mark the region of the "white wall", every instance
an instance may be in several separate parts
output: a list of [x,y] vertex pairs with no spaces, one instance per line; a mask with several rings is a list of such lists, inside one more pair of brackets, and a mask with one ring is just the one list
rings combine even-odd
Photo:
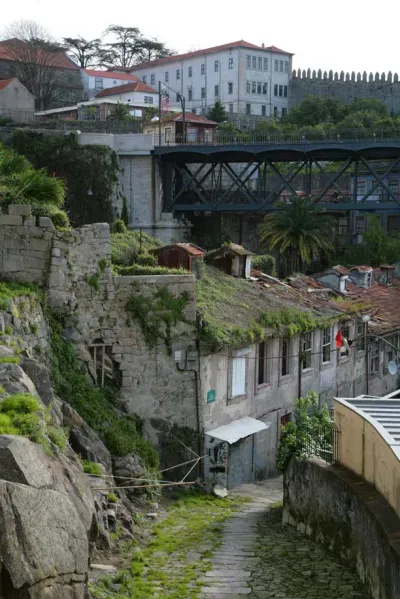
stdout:
[[[289,56],[270,52],[266,50],[261,50],[242,48],[226,50],[167,63],[163,65],[136,69],[133,73],[141,78],[145,77],[147,85],[157,86],[159,81],[166,84],[176,92],[181,93],[186,99],[186,108],[191,112],[194,108],[198,114],[212,107],[215,101],[215,85],[219,86],[219,97],[229,113],[231,104],[235,114],[246,111],[246,104],[251,103],[251,114],[262,116],[262,106],[266,105],[266,116],[273,112],[273,107],[277,106],[280,117],[283,109],[288,107],[288,98],[280,97],[274,97],[274,89],[270,90],[270,84],[288,85],[291,71],[291,60]],[[267,95],[246,93],[246,80],[268,84]],[[247,69],[247,55],[256,57],[258,67],[258,57],[268,58],[268,71],[256,69]],[[288,72],[274,72],[274,60],[288,62]],[[179,108],[175,93],[170,90],[170,108]],[[189,101],[189,90],[190,85],[192,89],[193,99]],[[202,88],[206,90],[204,99],[200,96]],[[232,94],[229,94],[229,83],[233,84]],[[233,59],[233,67],[229,69],[229,59]],[[180,72],[180,79],[176,79],[177,68]],[[192,67],[192,77],[189,77],[189,67]],[[215,64],[218,60],[218,71],[215,71]],[[201,74],[201,67],[204,63],[204,74]],[[164,77],[168,72],[168,82]]]
[[[85,92],[89,92],[98,93],[103,89],[107,89],[121,85],[128,84],[134,82],[134,80],[119,79],[116,77],[112,78],[99,76],[99,77],[90,76],[81,68],[81,76],[82,84],[84,88]],[[103,85],[101,88],[96,88],[96,79],[101,77]]]
[[[104,97],[105,100],[107,100],[131,104],[133,106],[146,107],[144,108],[153,107],[158,108],[158,97],[159,97],[157,93],[143,92],[131,91],[126,92],[113,94]],[[145,103],[145,97],[150,97],[153,99],[153,103]]]

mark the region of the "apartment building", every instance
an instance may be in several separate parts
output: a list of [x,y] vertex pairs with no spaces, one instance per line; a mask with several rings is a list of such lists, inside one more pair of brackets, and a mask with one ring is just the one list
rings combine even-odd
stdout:
[[169,107],[173,110],[181,109],[179,94],[185,98],[186,109],[192,113],[205,115],[218,99],[222,102],[231,119],[236,120],[243,115],[252,116],[260,118],[273,116],[282,117],[288,109],[289,83],[292,67],[292,54],[274,46],[257,45],[242,40],[180,55],[171,56],[137,65],[130,72],[140,77],[143,82],[157,88],[161,81],[164,93],[168,94]]

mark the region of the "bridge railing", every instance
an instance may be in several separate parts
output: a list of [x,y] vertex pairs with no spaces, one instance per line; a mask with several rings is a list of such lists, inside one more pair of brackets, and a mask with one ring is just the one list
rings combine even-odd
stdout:
[[178,135],[174,136],[170,135],[154,136],[154,146],[200,145],[204,146],[227,145],[264,144],[268,145],[281,144],[305,144],[323,142],[342,144],[347,142],[362,141],[377,143],[383,141],[400,141],[400,128],[372,130],[366,129],[337,129],[292,131],[275,133],[269,133],[253,131],[249,132],[229,133],[221,131],[207,131],[203,133],[188,133],[184,136]]

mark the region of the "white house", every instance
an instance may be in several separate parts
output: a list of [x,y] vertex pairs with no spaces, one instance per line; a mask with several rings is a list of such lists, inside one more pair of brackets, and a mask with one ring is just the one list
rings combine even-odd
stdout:
[[138,77],[132,74],[113,71],[106,71],[87,69],[81,69],[81,76],[85,99],[87,100],[92,98],[101,91],[107,89],[138,81]]
[[204,114],[214,105],[216,98],[220,99],[233,120],[237,120],[242,115],[252,115],[256,117],[283,116],[288,108],[289,82],[293,55],[274,46],[266,47],[264,45],[258,46],[243,40],[179,55],[171,56],[140,64],[132,68],[131,72],[139,76],[143,82],[157,88],[160,80],[166,86],[165,90],[169,95],[170,109],[175,105],[181,107],[177,93],[183,95],[186,101],[186,108],[193,113]]
[[137,79],[136,81],[102,90],[96,95],[96,99],[105,98],[133,106],[137,108],[145,107],[146,108],[151,107],[158,108],[158,101],[159,95],[157,91],[148,85]]

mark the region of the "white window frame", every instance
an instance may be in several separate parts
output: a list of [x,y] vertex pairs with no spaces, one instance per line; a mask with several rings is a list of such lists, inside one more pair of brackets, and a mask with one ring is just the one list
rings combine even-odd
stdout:
[[205,75],[205,63],[202,63],[201,66],[201,75]]
[[193,74],[193,69],[190,65],[188,68],[188,77],[191,78]]
[[165,82],[169,82],[169,73],[167,70],[164,74],[164,78]]
[[302,364],[301,365],[303,372],[312,369],[312,357],[313,339],[313,335],[311,331],[303,333],[301,337],[301,347],[302,351],[301,360]]
[[234,60],[231,56],[229,59],[228,66],[229,69],[233,69],[234,67]]
[[[256,374],[257,378],[256,380],[257,384],[257,388],[262,388],[271,383],[270,379],[269,356],[269,345],[266,339],[257,345],[257,363]],[[261,359],[261,346],[263,346],[263,356]],[[262,373],[263,380],[260,383],[260,373]]]
[[151,74],[151,85],[155,85],[156,79],[156,78],[155,74]]
[[245,348],[240,350],[234,350],[231,357],[230,364],[230,399],[234,400],[240,398],[247,396],[248,370],[248,355],[250,351],[250,348]]
[[176,69],[176,80],[180,80],[181,76],[181,74],[180,69]]
[[[282,338],[280,344],[280,353],[281,357],[279,362],[280,364],[280,379],[291,375],[291,369],[290,348],[291,346],[289,338]],[[283,369],[284,359],[286,366],[286,371],[287,372],[283,373]],[[284,355],[284,343],[286,347],[286,352]]]
[[96,77],[95,80],[95,89],[98,90],[102,90],[104,87],[103,82],[103,78],[99,77]]
[[372,341],[369,352],[369,372],[371,375],[380,374],[380,345],[379,341]]
[[154,102],[154,100],[152,96],[144,96],[144,103],[147,104],[153,104]]
[[[324,364],[328,364],[332,362],[331,356],[332,348],[332,329],[333,328],[329,327],[322,331],[322,363]],[[324,355],[327,350],[328,352],[328,359],[324,359],[327,357]]]
[[[343,338],[348,339],[350,336],[350,323],[346,323],[341,325],[341,331]],[[339,356],[339,360],[343,360],[348,359],[350,354],[350,349],[348,345],[343,352],[341,347],[338,350]],[[345,331],[347,330],[348,332]]]
[[[389,346],[386,342],[384,345],[384,366],[385,372],[388,372],[388,364],[389,362],[397,359],[398,353],[398,336],[399,335],[395,334],[386,338],[385,338],[387,342],[391,344]],[[392,345],[397,347],[397,351],[391,346]]]
[[265,71],[268,71],[268,58],[264,58],[263,62],[263,66]]
[[365,351],[365,341],[366,323],[365,323],[361,321],[357,321],[357,325],[356,330],[357,331],[356,338],[356,345],[357,351]]
[[275,72],[279,72],[279,62],[278,60],[274,60],[274,70]]

